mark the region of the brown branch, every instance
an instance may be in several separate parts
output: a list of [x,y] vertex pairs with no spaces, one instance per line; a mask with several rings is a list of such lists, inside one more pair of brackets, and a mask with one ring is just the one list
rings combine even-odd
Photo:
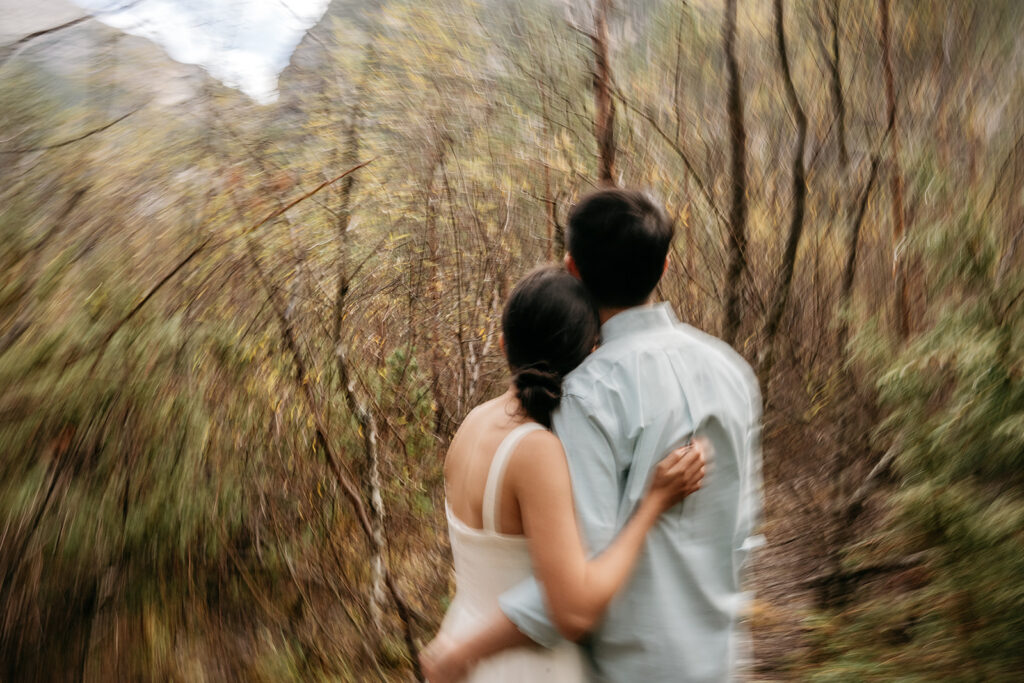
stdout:
[[374,158],[354,166],[337,176],[336,176],[321,183],[311,190],[296,198],[292,201],[272,211],[263,219],[248,229],[245,234],[251,233],[268,222],[278,217],[298,204],[318,193],[325,188],[373,162]]
[[20,47],[37,38],[69,28],[92,19],[92,15],[85,15],[59,25],[33,32],[1,48],[3,51],[0,55],[0,67],[9,60]]
[[981,215],[982,217],[986,216],[992,205],[1003,182],[1006,177],[1006,172],[1009,165],[1014,160],[1016,155],[1024,148],[1024,133],[1022,133],[1011,148],[996,175],[996,179],[987,201]]
[[5,52],[0,52],[0,67],[13,56],[19,48],[37,38],[61,31],[87,21],[97,15],[117,13],[132,8],[143,0],[135,0],[126,4],[113,9],[96,11],[91,14],[84,15],[55,26],[39,30],[28,34],[10,44],[0,47]]
[[890,141],[892,170],[890,181],[890,189],[892,205],[893,237],[893,271],[895,290],[895,306],[898,332],[903,339],[910,335],[910,327],[906,265],[903,253],[905,247],[906,231],[903,202],[903,183],[900,164],[900,153],[899,136],[897,132],[897,109],[891,49],[890,6],[889,0],[878,0],[885,91],[887,104],[888,129],[891,133]]
[[208,236],[205,240],[187,254],[185,258],[180,261],[156,284],[150,289],[144,297],[137,302],[135,306],[110,329],[98,346],[98,352],[92,364],[90,371],[94,370],[102,358],[105,350],[116,333],[146,305],[159,290],[190,262],[203,251],[213,238]]
[[841,78],[840,57],[840,39],[839,8],[840,0],[833,0],[829,9],[829,18],[832,30],[831,53],[827,59],[830,71],[832,99],[837,127],[837,138],[840,167],[845,173],[848,166],[849,158],[847,147],[845,118],[846,110]]
[[105,131],[136,113],[143,108],[139,107],[103,125],[88,131],[75,137],[57,143],[35,147],[24,148],[9,150],[0,150],[0,154],[21,154],[52,150],[76,143],[98,133]]

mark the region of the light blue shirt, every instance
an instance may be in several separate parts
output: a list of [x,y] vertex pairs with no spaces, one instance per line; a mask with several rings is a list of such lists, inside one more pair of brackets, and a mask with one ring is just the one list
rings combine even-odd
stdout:
[[[602,326],[602,345],[565,379],[563,399],[552,423],[567,453],[581,533],[593,553],[605,548],[629,518],[645,491],[654,467],[669,451],[699,434],[711,440],[713,451],[703,488],[663,515],[649,535],[633,576],[612,602],[602,622],[583,645],[597,680],[621,683],[722,681],[730,678],[738,656],[739,618],[744,602],[740,576],[760,509],[760,397],[751,367],[725,343],[676,320],[668,303],[632,308],[615,315]],[[552,646],[561,640],[545,608],[539,583],[532,577],[500,596],[501,609],[525,633],[542,645]]]

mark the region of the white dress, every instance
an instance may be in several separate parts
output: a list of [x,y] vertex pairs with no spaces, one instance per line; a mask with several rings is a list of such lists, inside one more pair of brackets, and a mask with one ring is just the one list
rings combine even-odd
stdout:
[[[498,598],[506,590],[533,574],[526,536],[502,534],[496,531],[495,520],[499,515],[501,483],[508,460],[520,439],[528,433],[543,427],[536,423],[529,422],[514,429],[503,439],[493,458],[485,487],[482,506],[483,529],[472,528],[456,517],[445,503],[455,570],[456,593],[439,631],[455,639],[472,633],[499,609]],[[465,679],[466,683],[582,683],[586,678],[582,654],[574,644],[565,641],[555,648],[524,647],[507,650],[479,663]]]

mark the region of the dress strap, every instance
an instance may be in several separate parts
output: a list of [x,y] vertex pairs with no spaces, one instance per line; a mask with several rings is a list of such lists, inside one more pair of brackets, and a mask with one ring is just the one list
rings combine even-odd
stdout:
[[485,487],[482,504],[482,513],[483,529],[489,532],[497,532],[496,521],[500,516],[500,503],[501,485],[509,458],[521,438],[531,432],[544,429],[543,425],[533,422],[528,422],[515,428],[506,435],[499,445],[491,462]]

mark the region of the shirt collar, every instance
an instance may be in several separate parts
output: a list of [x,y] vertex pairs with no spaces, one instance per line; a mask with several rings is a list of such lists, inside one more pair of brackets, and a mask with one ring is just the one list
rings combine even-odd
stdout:
[[671,308],[670,304],[666,302],[631,307],[611,317],[601,327],[602,344],[616,339],[648,331],[677,325],[678,321]]

